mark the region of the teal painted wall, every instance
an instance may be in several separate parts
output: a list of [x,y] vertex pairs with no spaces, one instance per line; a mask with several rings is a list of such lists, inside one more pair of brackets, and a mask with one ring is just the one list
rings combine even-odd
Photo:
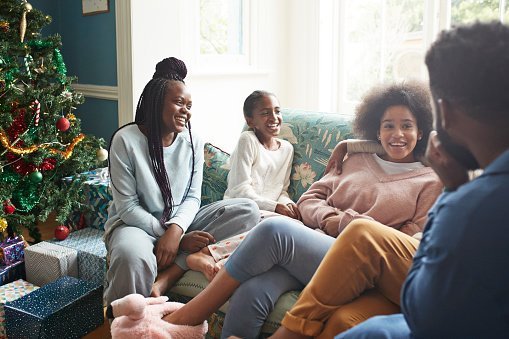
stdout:
[[[43,29],[43,35],[58,34],[62,36],[62,53],[69,76],[78,76],[78,83],[83,84],[107,86],[117,86],[116,57],[115,4],[115,0],[110,0],[109,12],[94,15],[82,16],[81,0],[29,0],[32,6],[51,16],[53,20],[49,26]],[[118,101],[90,98],[86,97],[83,105],[78,106],[74,113],[82,121],[82,129],[85,134],[91,134],[104,138],[108,143],[111,136],[118,126]]]

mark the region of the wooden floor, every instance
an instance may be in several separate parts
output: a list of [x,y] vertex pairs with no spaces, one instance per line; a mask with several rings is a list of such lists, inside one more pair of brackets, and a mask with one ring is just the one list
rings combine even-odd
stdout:
[[[50,215],[47,221],[39,225],[39,228],[41,232],[42,240],[46,240],[54,238],[54,230],[58,223],[54,219],[54,215]],[[95,330],[84,337],[86,339],[106,339],[111,338],[110,331],[109,322],[105,319],[104,323],[99,327]],[[25,239],[29,242],[33,240],[28,234],[24,234]]]

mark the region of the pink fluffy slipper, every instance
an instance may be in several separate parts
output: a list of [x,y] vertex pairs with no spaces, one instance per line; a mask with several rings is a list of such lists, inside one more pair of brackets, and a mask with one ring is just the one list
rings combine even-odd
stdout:
[[162,317],[173,312],[185,304],[174,302],[167,302],[168,297],[146,298],[138,294],[131,294],[112,303],[113,314],[115,317],[111,325],[111,332],[112,338],[125,339],[160,339],[170,338],[177,339],[199,339],[203,338],[208,329],[206,320],[201,325],[192,326],[172,324],[162,320]]

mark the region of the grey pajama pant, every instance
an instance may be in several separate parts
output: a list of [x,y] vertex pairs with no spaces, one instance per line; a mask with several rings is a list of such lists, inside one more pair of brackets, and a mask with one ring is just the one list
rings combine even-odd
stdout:
[[228,309],[222,331],[221,338],[227,338],[232,335],[244,338],[257,338],[266,319],[281,295],[289,290],[301,290],[311,279],[328,250],[334,242],[335,238],[315,231],[289,218],[283,217],[275,217],[266,219],[258,225],[231,255],[225,265],[227,272],[235,279],[242,282],[230,299]]
[[[149,296],[157,274],[157,264],[154,249],[157,239],[137,227],[124,225],[116,228],[112,233],[107,244],[109,259],[109,268],[107,272],[107,280],[104,295],[107,306],[113,301],[129,294],[136,293]],[[239,198],[220,201],[201,207],[187,232],[199,230],[209,232],[218,241],[249,230],[255,226],[260,220],[260,215],[258,207],[252,200]],[[182,252],[177,255],[175,263],[184,270],[188,269],[186,262],[187,253]]]

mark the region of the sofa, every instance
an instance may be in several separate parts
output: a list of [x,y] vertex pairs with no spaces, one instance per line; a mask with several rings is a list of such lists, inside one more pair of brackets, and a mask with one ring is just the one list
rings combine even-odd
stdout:
[[[289,141],[294,146],[294,157],[292,167],[289,194],[293,201],[297,201],[313,182],[322,177],[329,157],[336,144],[343,139],[352,138],[350,117],[344,115],[288,109],[282,109],[283,121],[280,137]],[[228,164],[229,154],[210,144],[205,144],[205,159],[202,190],[202,206],[222,199],[227,186]],[[200,272],[188,271],[167,293],[171,300],[182,302],[187,302],[207,286],[208,282]],[[263,327],[261,337],[266,337],[272,333],[278,328],[285,313],[294,304],[298,297],[300,291],[290,291],[281,296]],[[224,317],[228,310],[228,302],[209,318],[209,330],[207,334],[208,338],[219,338]],[[231,136],[236,139],[239,136]]]

